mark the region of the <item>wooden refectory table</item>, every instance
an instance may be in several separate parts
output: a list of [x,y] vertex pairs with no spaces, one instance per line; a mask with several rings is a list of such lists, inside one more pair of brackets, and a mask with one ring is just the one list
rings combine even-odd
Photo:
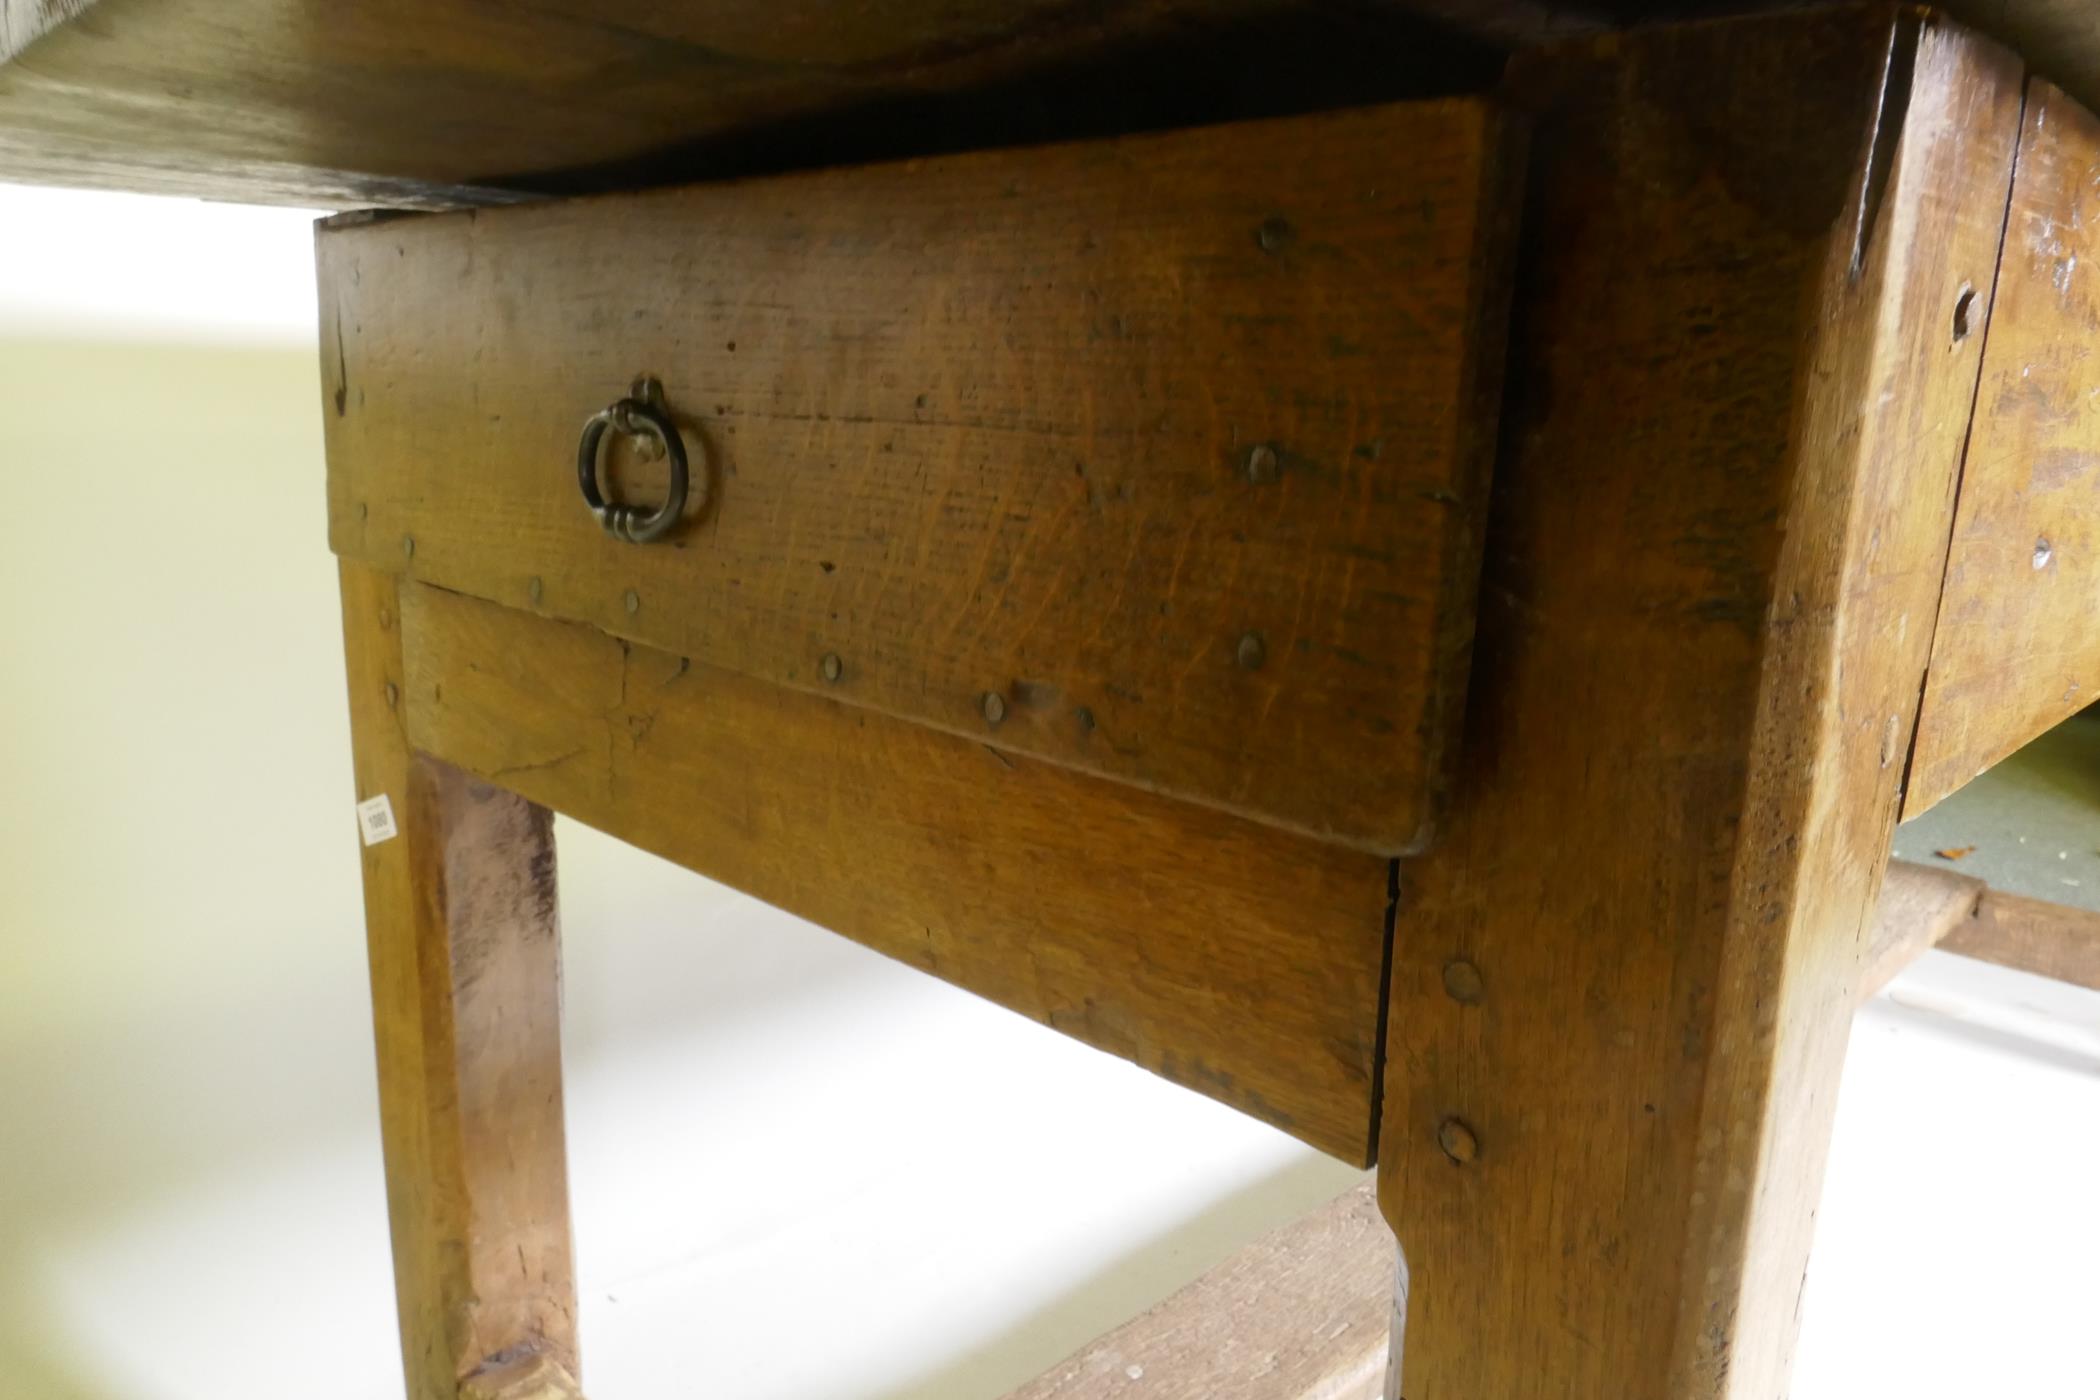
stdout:
[[413,1400],[580,1395],[563,1136],[552,811],[567,812],[1379,1170],[1380,1203],[1404,1250],[1389,1388],[1414,1400],[1759,1400],[1784,1394],[1838,1074],[1856,997],[1888,970],[1873,929],[1894,827],[2091,700],[2100,678],[2100,360],[2100,120],[2100,13],[2072,0],[1810,7],[1729,17],[1710,5],[1155,0],[846,5],[835,0],[322,6],[314,0],[0,0],[0,176],[336,205],[317,231],[329,542],[340,559],[389,1196],[407,1382]]

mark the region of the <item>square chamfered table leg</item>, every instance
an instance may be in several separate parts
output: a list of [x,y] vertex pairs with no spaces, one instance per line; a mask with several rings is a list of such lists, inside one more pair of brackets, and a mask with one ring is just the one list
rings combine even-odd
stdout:
[[395,579],[346,562],[341,577],[357,791],[361,803],[385,797],[394,834],[381,822],[362,854],[384,1152],[403,1352],[410,1400],[576,1395],[576,1308],[562,1115],[558,940],[551,813],[410,748],[403,726],[400,617]]
[[1518,59],[1508,86],[1536,118],[1527,214],[1464,754],[1442,843],[1401,870],[1379,1167],[1382,1199],[1407,1261],[1392,1389],[1410,1400],[1771,1400],[1787,1393],[1804,1274],[1841,1065],[1927,663],[2021,116],[2021,67],[2007,54],[1930,16],[1868,8],[1795,14],[1578,41]]

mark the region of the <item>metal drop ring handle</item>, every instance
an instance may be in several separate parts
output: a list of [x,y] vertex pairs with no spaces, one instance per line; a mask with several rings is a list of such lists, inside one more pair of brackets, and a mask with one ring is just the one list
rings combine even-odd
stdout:
[[[585,503],[608,535],[637,544],[661,540],[675,528],[685,509],[689,488],[689,469],[685,445],[666,407],[661,386],[654,378],[637,379],[630,396],[617,401],[587,420],[579,444],[577,466],[579,487]],[[606,501],[599,487],[598,458],[608,427],[627,435],[656,439],[668,459],[670,484],[664,501],[653,510]]]

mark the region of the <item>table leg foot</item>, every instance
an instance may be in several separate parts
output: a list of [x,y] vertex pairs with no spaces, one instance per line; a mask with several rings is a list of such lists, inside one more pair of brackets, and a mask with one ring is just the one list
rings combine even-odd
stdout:
[[461,1400],[583,1400],[582,1392],[574,1378],[561,1363],[542,1353],[535,1353],[509,1362],[486,1367],[467,1379],[461,1390]]

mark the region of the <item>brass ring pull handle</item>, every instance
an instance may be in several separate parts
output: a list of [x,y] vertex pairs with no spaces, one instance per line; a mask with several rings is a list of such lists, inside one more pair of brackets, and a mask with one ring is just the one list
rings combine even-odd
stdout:
[[[637,544],[660,540],[675,528],[685,508],[689,487],[688,459],[684,443],[666,407],[661,384],[652,377],[636,379],[631,394],[595,414],[586,422],[579,445],[577,464],[579,486],[585,503],[608,535]],[[668,458],[670,482],[665,500],[653,510],[606,501],[598,483],[599,452],[609,426],[628,436],[651,438]]]

